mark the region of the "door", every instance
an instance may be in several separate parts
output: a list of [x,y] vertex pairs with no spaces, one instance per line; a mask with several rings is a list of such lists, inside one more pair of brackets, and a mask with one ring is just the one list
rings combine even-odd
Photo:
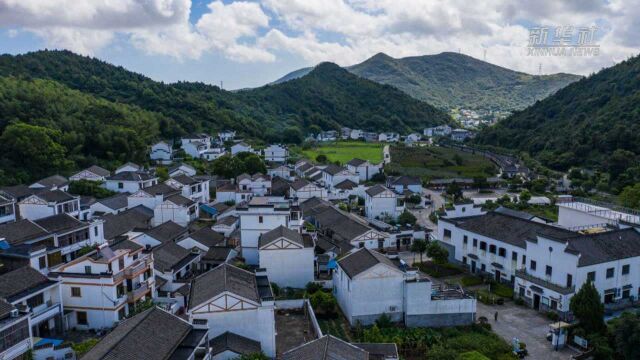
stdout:
[[539,310],[540,306],[540,301],[541,299],[539,294],[534,294],[533,297],[533,307],[535,310]]
[[472,273],[476,273],[476,263],[473,259],[471,262],[471,271]]
[[496,270],[495,273],[495,280],[498,282],[502,281],[501,280],[501,272],[498,270]]

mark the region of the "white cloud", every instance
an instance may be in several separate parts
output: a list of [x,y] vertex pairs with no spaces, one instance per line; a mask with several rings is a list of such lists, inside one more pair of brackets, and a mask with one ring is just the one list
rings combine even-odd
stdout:
[[[287,53],[303,59],[310,65],[323,61],[333,61],[345,66],[362,61],[380,51],[396,57],[430,54],[461,49],[463,53],[482,58],[486,48],[488,61],[514,69],[535,73],[541,63],[545,73],[564,71],[585,74],[620,61],[637,52],[640,45],[640,9],[635,0],[540,0],[535,2],[520,0],[360,0],[271,0],[223,2],[219,0],[211,0],[204,14],[191,23],[191,0],[0,0],[0,28],[32,32],[42,38],[49,47],[61,47],[88,54],[109,46],[118,33],[145,53],[169,56],[179,59],[199,59],[204,53],[217,52],[236,62],[271,62]],[[597,25],[600,29],[601,56],[596,57],[560,57],[534,58],[526,56],[529,26],[555,26],[562,25],[585,26]]]

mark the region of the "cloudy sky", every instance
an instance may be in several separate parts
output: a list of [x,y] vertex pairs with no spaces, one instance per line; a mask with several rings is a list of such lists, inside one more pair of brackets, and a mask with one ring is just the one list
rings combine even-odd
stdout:
[[[223,80],[226,89],[257,86],[274,80],[292,70],[326,61],[349,65],[360,62],[380,51],[394,57],[436,54],[445,51],[457,51],[482,59],[496,64],[529,73],[538,73],[541,63],[543,73],[568,72],[586,75],[640,53],[640,0],[509,0],[266,0],[260,1],[172,0],[0,0],[0,52],[15,54],[46,48],[68,49],[83,54],[90,55],[164,81],[190,80],[218,84]],[[599,45],[599,55],[582,57],[570,56],[535,57],[526,55],[531,28],[546,27],[551,38],[557,26],[566,30],[569,25],[575,33],[578,28],[591,27],[596,29],[594,43]]]

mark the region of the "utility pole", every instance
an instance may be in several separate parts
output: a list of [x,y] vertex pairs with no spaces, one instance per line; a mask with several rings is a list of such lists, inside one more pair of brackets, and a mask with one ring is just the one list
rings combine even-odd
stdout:
[[538,75],[542,75],[542,63],[539,63]]
[[223,81],[220,81],[220,89],[223,89]]
[[486,62],[487,58],[487,50],[485,47],[484,52],[483,60]]

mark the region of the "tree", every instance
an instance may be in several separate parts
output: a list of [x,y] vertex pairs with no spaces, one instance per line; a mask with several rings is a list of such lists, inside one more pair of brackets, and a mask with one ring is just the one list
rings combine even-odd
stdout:
[[524,204],[526,204],[531,198],[532,197],[530,192],[526,190],[523,190],[520,195],[519,197],[519,201]]
[[614,320],[613,331],[613,335],[615,347],[615,351],[625,359],[640,359],[640,318],[636,312],[636,314],[625,312],[618,319]]
[[632,186],[626,186],[619,196],[620,202],[621,200],[622,205],[631,208],[640,208],[640,183],[636,184]]
[[397,223],[402,225],[409,224],[413,226],[417,221],[416,217],[408,211],[406,209],[403,213],[398,216]]
[[604,321],[604,306],[601,301],[599,292],[591,281],[587,281],[582,286],[578,292],[571,298],[570,305],[570,309],[574,315],[579,321],[580,325],[587,334],[596,334],[603,333],[606,329]]
[[107,189],[102,187],[101,182],[91,181],[85,179],[77,181],[71,181],[69,185],[69,193],[76,195],[85,196],[91,196],[100,199],[115,195],[116,193]]
[[427,251],[427,249],[428,245],[426,241],[421,239],[415,239],[412,244],[411,247],[411,251],[415,253],[419,253],[420,257],[420,262],[422,262],[423,257],[423,253]]
[[457,166],[463,165],[463,159],[460,155],[456,153],[453,158],[453,159]]
[[439,265],[443,265],[447,263],[449,254],[447,250],[436,242],[431,242],[427,249],[427,254],[432,260],[435,264]]
[[320,315],[327,317],[333,317],[336,313],[336,309],[337,303],[335,299],[332,294],[321,291],[317,291],[310,296],[310,302],[315,311]]
[[474,177],[473,180],[473,186],[479,190],[488,187],[488,183],[485,177]]
[[463,197],[462,189],[460,187],[456,182],[453,182],[447,186],[446,191],[447,196],[451,196],[454,201],[460,199],[464,198]]
[[254,175],[252,174],[260,173],[265,174],[267,170],[264,162],[258,155],[254,154],[250,154],[243,159],[244,167],[244,172],[248,173]]
[[303,136],[301,130],[297,127],[287,127],[283,132],[282,138],[285,143],[294,144],[301,144],[303,140]]
[[328,160],[327,156],[324,154],[320,154],[315,157],[316,162],[323,164],[327,162]]

